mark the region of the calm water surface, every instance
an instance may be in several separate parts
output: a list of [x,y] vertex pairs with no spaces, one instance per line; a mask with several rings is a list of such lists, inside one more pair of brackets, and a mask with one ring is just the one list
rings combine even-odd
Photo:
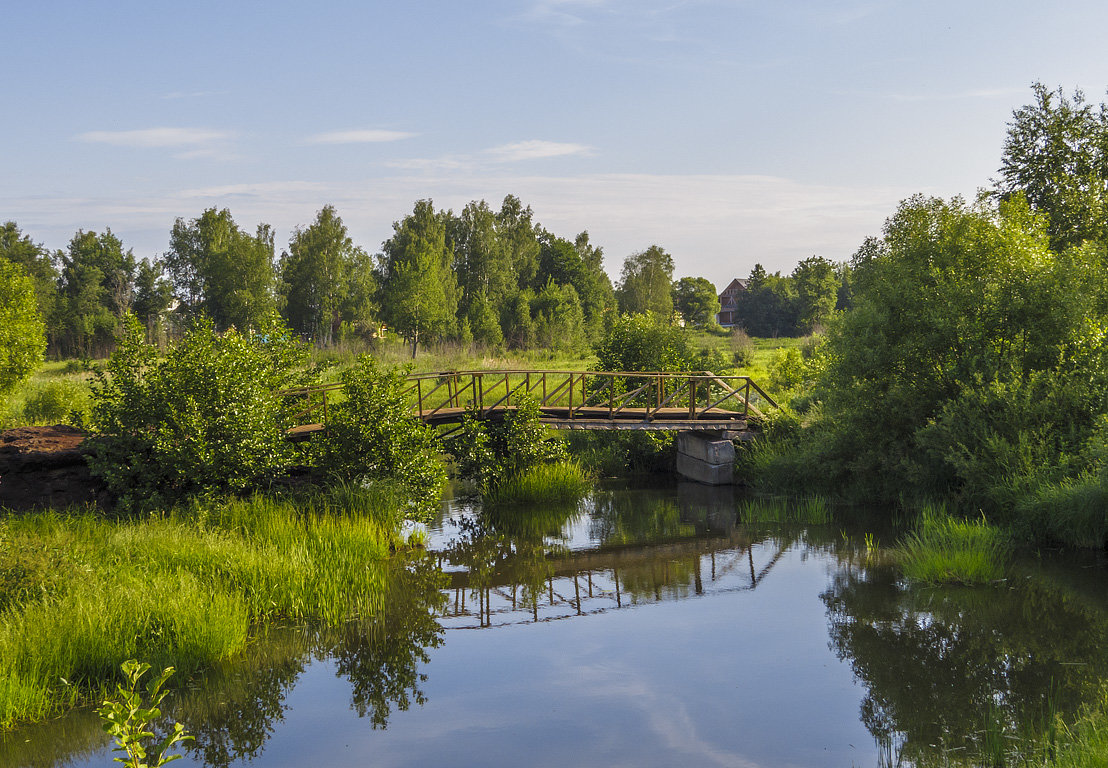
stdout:
[[[864,527],[745,526],[737,522],[733,491],[683,485],[657,488],[607,487],[576,507],[487,510],[453,501],[430,531],[429,557],[397,565],[396,586],[383,616],[336,631],[287,628],[271,630],[243,659],[214,672],[174,700],[171,715],[198,737],[177,766],[828,766],[931,765],[971,751],[990,730],[1016,734],[1041,725],[1053,711],[1074,712],[1108,676],[1108,571],[1101,559],[1034,559],[1016,565],[1006,583],[978,589],[919,588],[901,584],[882,554],[863,546]],[[108,766],[112,757],[91,714],[76,713],[62,720],[0,737],[0,766]]]

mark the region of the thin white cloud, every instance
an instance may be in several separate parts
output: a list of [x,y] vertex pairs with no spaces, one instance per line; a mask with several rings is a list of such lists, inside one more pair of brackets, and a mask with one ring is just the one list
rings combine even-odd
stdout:
[[576,156],[588,156],[594,154],[593,148],[584,144],[538,140],[527,140],[488,148],[476,154],[449,154],[434,158],[404,158],[387,161],[385,165],[392,168],[423,171],[475,171],[485,167],[552,158]]
[[214,186],[182,190],[179,194],[181,198],[203,198],[207,199],[232,197],[271,198],[277,196],[312,194],[318,194],[327,190],[329,186],[321,182],[301,181],[277,181]]
[[200,147],[226,141],[235,135],[230,132],[211,129],[160,127],[156,128],[116,131],[94,131],[78,134],[74,139],[85,142],[106,144],[116,146],[143,148],[177,148]]
[[548,158],[591,154],[592,150],[590,146],[574,143],[567,143],[538,140],[528,140],[486,149],[485,154],[493,161],[499,163],[505,163]]
[[313,135],[307,139],[307,143],[318,144],[345,144],[368,143],[380,143],[397,141],[413,137],[417,135],[411,132],[376,129],[361,129],[355,130],[328,132]]

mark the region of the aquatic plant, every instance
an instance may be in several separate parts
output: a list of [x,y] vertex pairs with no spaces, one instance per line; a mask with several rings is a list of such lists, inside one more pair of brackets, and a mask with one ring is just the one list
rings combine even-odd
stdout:
[[932,583],[959,583],[968,584],[989,582],[1002,577],[1008,542],[1008,536],[998,528],[987,523],[984,519],[966,520],[951,516],[943,506],[927,506],[921,514],[915,530],[907,535],[894,552],[904,574],[911,580]]
[[493,504],[541,502],[557,502],[578,501],[592,486],[592,477],[579,461],[570,459],[558,461],[537,464],[511,476],[495,486],[486,493],[485,500]]
[[820,525],[830,523],[832,518],[830,501],[825,497],[816,495],[793,500],[783,496],[763,497],[748,500],[739,505],[739,517],[744,523],[797,523],[813,525]]

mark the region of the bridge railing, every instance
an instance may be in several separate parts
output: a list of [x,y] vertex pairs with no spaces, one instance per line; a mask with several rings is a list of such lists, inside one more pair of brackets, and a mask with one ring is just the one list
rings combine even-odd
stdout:
[[418,374],[409,377],[408,394],[416,412],[429,420],[448,411],[470,408],[486,414],[496,409],[514,407],[524,394],[538,402],[540,409],[551,415],[556,409],[567,418],[611,418],[624,417],[630,408],[650,419],[664,415],[671,417],[680,409],[693,421],[707,413],[723,410],[735,412],[736,418],[762,415],[760,406],[777,407],[777,403],[749,377],[722,375],[711,373],[498,370],[494,371],[460,371]]
[[[695,420],[711,415],[714,419],[732,412],[736,420],[762,416],[764,407],[778,408],[777,403],[747,375],[720,375],[710,372],[646,372],[486,370],[425,373],[409,375],[404,393],[413,413],[426,421],[443,421],[457,416],[460,411],[472,410],[481,415],[516,407],[525,395],[535,400],[546,418],[589,419]],[[316,422],[325,423],[331,393],[341,390],[341,383],[286,391],[299,423]]]

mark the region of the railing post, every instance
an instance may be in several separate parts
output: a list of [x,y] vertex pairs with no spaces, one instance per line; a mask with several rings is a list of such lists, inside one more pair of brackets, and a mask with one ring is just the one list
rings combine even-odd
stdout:
[[748,418],[751,381],[747,376],[746,380],[743,415],[744,420]]
[[608,416],[609,420],[613,420],[614,406],[614,376],[609,376],[609,403]]
[[568,417],[571,421],[574,418],[573,413],[573,373],[569,373],[568,392]]
[[481,416],[485,415],[483,399],[483,375],[479,373],[475,375],[475,384],[477,403],[478,412]]
[[423,406],[422,395],[422,386],[421,388],[422,380],[417,378],[417,403],[419,411],[420,417],[422,420],[422,415],[424,410]]
[[689,384],[689,420],[696,420],[696,386],[694,377],[690,376],[688,380]]

